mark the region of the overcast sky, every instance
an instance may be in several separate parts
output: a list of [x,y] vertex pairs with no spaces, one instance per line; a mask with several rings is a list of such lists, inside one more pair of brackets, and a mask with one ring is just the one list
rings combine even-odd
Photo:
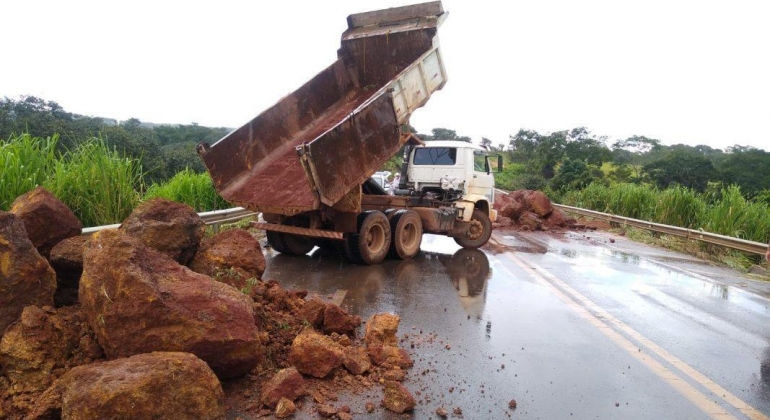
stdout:
[[[704,144],[717,148],[738,144],[770,149],[770,1],[729,1],[494,1],[444,0],[449,17],[438,32],[449,80],[446,86],[412,116],[412,125],[426,133],[435,127],[451,128],[478,141],[483,135],[501,144],[521,128],[546,132],[584,126],[613,140],[637,134],[659,139],[665,144]],[[125,120],[133,116],[147,122],[239,127],[334,61],[347,14],[413,3],[401,0],[255,1],[65,1],[3,0],[0,4],[0,96],[34,95],[57,102],[70,112]]]

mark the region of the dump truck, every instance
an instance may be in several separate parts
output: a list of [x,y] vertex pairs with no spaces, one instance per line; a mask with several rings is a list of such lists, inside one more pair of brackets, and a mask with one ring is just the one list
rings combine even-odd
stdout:
[[[265,230],[269,244],[280,253],[299,255],[308,253],[315,245],[332,248],[351,261],[363,264],[379,264],[385,257],[410,258],[419,252],[423,232],[451,236],[463,247],[477,248],[487,243],[496,214],[492,207],[495,194],[490,157],[483,148],[460,141],[424,142],[406,130],[410,115],[446,84],[447,77],[440,52],[437,31],[447,15],[439,1],[349,15],[335,62],[273,106],[213,144],[200,143],[197,148],[219,194],[228,202],[262,213],[264,221],[254,225]],[[395,195],[389,195],[369,178],[391,158],[401,152],[404,157],[400,183]]]

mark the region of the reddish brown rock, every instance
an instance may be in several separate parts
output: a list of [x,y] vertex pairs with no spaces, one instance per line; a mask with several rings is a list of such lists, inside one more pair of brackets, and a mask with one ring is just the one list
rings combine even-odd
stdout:
[[154,352],[97,364],[85,365],[73,369],[60,378],[36,403],[36,409],[29,418],[35,419],[56,418],[84,420],[111,419],[224,419],[224,395],[220,382],[208,366],[192,354],[176,352]]
[[146,246],[138,240],[118,230],[107,230],[95,234],[87,244],[84,253],[84,270],[80,283],[80,303],[107,356],[111,359],[155,351],[179,351],[190,352],[207,362],[220,377],[231,377],[245,374],[256,366],[261,356],[261,348],[250,299],[233,288],[178,264],[166,256]]
[[205,224],[192,207],[184,204],[158,198],[141,203],[122,224],[120,229],[126,233],[141,240],[144,244],[169,256],[185,266],[197,251],[205,231]]
[[374,345],[367,347],[367,351],[375,365],[386,367],[393,367],[397,366],[401,368],[407,368],[412,366],[414,362],[405,350],[395,346],[383,345]]
[[371,413],[375,410],[376,406],[373,402],[368,401],[365,405],[365,410],[366,408],[367,413]]
[[355,330],[361,323],[361,317],[348,314],[345,310],[338,306],[333,304],[329,304],[325,307],[323,322],[323,327],[325,331],[341,334],[353,334]]
[[321,404],[316,405],[316,410],[319,415],[320,416],[324,418],[330,418],[338,414],[338,410],[334,407],[329,405]]
[[526,205],[519,201],[511,201],[510,204],[503,208],[500,213],[501,216],[507,217],[513,220],[517,220],[520,216],[526,209]]
[[295,338],[292,344],[289,356],[289,360],[292,365],[296,367],[299,372],[319,378],[325,377],[334,369],[342,365],[343,359],[343,350],[341,346],[328,337],[317,332],[311,328],[307,328]]
[[401,369],[393,369],[385,372],[383,376],[384,379],[389,381],[393,381],[402,382],[406,379],[406,371],[405,371]]
[[416,404],[415,400],[411,393],[401,384],[399,382],[391,381],[386,381],[384,388],[384,396],[382,404],[385,408],[396,413],[401,414],[405,412],[413,410]]
[[21,219],[17,216],[11,213],[0,211],[0,335],[2,335],[7,326],[18,319],[24,307],[29,305],[44,306],[53,306],[56,287],[56,274],[45,259],[38,252],[28,237]]
[[553,208],[549,199],[543,192],[539,191],[530,191],[526,194],[525,199],[528,204],[531,211],[541,217],[546,217],[552,213]]
[[543,221],[543,226],[550,229],[556,228],[567,227],[566,218],[562,211],[558,209],[554,209],[552,213],[545,219]]
[[261,395],[261,403],[269,407],[275,408],[281,399],[287,399],[293,401],[299,397],[306,394],[307,390],[305,380],[295,367],[282,369],[262,386]]
[[49,263],[56,272],[57,282],[57,289],[54,297],[56,307],[76,304],[78,300],[77,296],[80,277],[83,269],[83,250],[88,237],[82,235],[65,239],[54,246],[51,250],[49,259]]
[[386,313],[374,315],[368,320],[365,335],[365,342],[367,347],[377,345],[383,345],[398,346],[398,341],[396,334],[400,321],[400,317],[394,314]]
[[323,302],[317,299],[310,299],[303,305],[298,314],[299,319],[306,321],[315,328],[319,328],[323,325],[324,319],[324,315],[326,308],[326,303]]
[[499,216],[497,219],[496,223],[502,228],[510,227],[513,223],[512,219],[508,217],[503,216]]
[[521,215],[518,221],[519,225],[523,228],[530,231],[541,230],[542,224],[542,220],[535,213],[527,211]]
[[70,209],[62,202],[43,187],[38,187],[33,190],[17,198],[12,204],[9,211],[23,220],[28,236],[41,255],[48,257],[51,249],[60,241],[67,238],[80,235],[83,227],[81,223]]
[[357,375],[361,375],[370,369],[371,365],[371,362],[366,350],[360,347],[348,347],[344,349],[343,362],[346,369],[352,374]]
[[[190,268],[197,272],[211,276],[240,290],[248,286],[247,279],[260,279],[265,269],[265,260],[258,241],[246,231],[241,229],[231,229],[220,233],[202,243],[190,264]],[[234,272],[238,275],[229,275]]]
[[293,401],[286,398],[281,398],[276,406],[275,413],[276,418],[286,418],[291,416],[295,414],[296,410],[296,406]]
[[36,306],[26,306],[23,311],[19,320],[8,327],[0,342],[0,361],[10,382],[10,393],[15,394],[26,392],[40,392],[48,388],[54,378],[51,373],[56,369],[60,369],[90,362],[94,359],[101,357],[101,350],[93,339],[93,334],[87,326],[82,313],[78,308],[67,308],[57,311],[50,307],[40,308]]

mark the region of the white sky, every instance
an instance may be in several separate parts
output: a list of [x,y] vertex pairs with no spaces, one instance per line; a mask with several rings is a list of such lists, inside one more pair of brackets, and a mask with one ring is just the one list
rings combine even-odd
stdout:
[[[451,128],[478,141],[483,135],[500,144],[521,127],[545,132],[584,126],[613,140],[636,134],[660,139],[665,144],[705,144],[719,149],[736,143],[770,150],[770,1],[592,1],[496,1],[444,0],[444,8],[451,13],[438,32],[449,80],[446,86],[412,116],[412,125],[425,134],[435,127]],[[413,3],[407,0],[247,1],[62,1],[3,0],[0,4],[0,95],[15,98],[25,93],[57,102],[70,112],[122,119],[134,117],[147,122],[239,127],[334,61],[347,14]]]

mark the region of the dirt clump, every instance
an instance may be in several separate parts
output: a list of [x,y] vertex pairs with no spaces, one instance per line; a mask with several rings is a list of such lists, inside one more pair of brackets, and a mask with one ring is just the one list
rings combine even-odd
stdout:
[[265,270],[265,260],[258,241],[249,233],[242,229],[229,229],[214,236],[204,241],[190,263],[190,267],[193,271],[210,276],[217,280],[230,285],[239,290],[245,290],[250,294],[253,290],[255,281],[260,279]]
[[46,260],[39,253],[28,236],[21,218],[12,213],[0,211],[0,336],[6,327],[18,319],[24,307],[29,305],[46,306],[53,306],[56,287],[56,274]]
[[271,408],[276,408],[282,399],[287,399],[292,402],[301,396],[307,394],[307,386],[303,377],[294,366],[279,371],[269,380],[262,386],[261,395],[261,400],[263,404]]
[[58,307],[72,305],[78,303],[78,291],[80,278],[83,270],[83,250],[88,237],[86,236],[77,236],[65,239],[52,248],[50,253],[49,262],[56,273],[57,287],[54,297],[55,305]]
[[51,418],[56,414],[65,419],[153,418],[196,419],[220,419],[224,417],[223,399],[224,395],[220,382],[206,363],[190,353],[174,352],[153,352],[97,364],[82,366],[73,369],[63,376],[42,396],[30,418],[39,419]]
[[405,350],[398,347],[398,340],[396,334],[401,318],[394,314],[384,313],[386,314],[376,314],[368,321],[366,330],[365,339],[367,351],[373,362],[377,365],[387,368],[397,366],[401,368],[407,368],[412,366],[413,362],[411,358]]
[[286,418],[291,416],[295,414],[296,410],[296,406],[293,401],[286,398],[281,398],[277,404],[275,412],[275,416],[278,418]]
[[243,375],[255,367],[260,360],[261,346],[250,299],[238,290],[189,269],[119,230],[105,230],[94,235],[84,250],[84,270],[80,282],[79,297],[88,321],[95,332],[108,358],[112,359],[155,351],[179,351],[190,352],[207,362],[216,373],[223,378]]
[[48,257],[51,249],[58,243],[67,238],[80,235],[83,228],[82,224],[67,206],[43,187],[38,187],[18,197],[12,204],[9,211],[17,216],[23,221],[28,236],[41,255]]
[[344,349],[343,360],[343,364],[350,373],[354,375],[361,375],[367,372],[371,367],[371,361],[368,354],[364,348],[358,347],[349,347]]
[[205,223],[191,206],[181,203],[158,198],[142,202],[122,223],[120,229],[129,235],[140,239],[144,244],[169,256],[181,264],[186,265],[196,253],[205,232]]
[[496,196],[494,208],[498,210],[498,219],[492,226],[498,229],[507,229],[531,231],[539,230],[548,231],[569,228],[575,226],[575,220],[566,217],[562,211],[553,207],[547,196],[542,191],[528,190],[517,190],[509,193],[500,192]]

